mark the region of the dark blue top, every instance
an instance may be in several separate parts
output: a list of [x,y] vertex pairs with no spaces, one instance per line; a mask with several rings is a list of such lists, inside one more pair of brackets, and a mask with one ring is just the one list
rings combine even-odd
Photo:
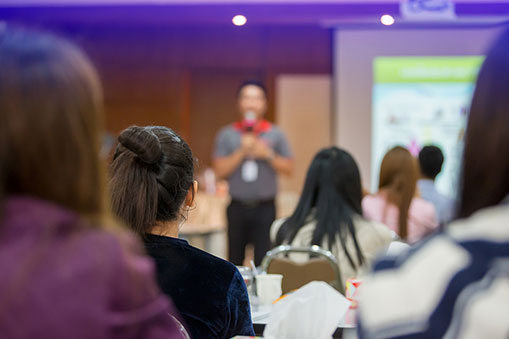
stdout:
[[158,282],[163,292],[172,297],[175,305],[183,317],[194,339],[209,338],[230,338],[236,335],[254,335],[250,312],[249,300],[244,280],[234,265],[188,244],[185,240],[169,237],[153,235],[146,235],[145,246],[149,255],[154,258],[156,265]]

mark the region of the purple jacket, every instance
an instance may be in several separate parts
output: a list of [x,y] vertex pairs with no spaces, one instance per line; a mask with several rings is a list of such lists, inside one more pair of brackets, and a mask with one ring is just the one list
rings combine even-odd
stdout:
[[56,339],[149,338],[182,338],[182,334],[170,314],[176,314],[171,302],[161,295],[154,279],[154,270],[152,262],[142,254],[141,245],[130,236],[118,231],[107,231],[91,228],[74,213],[50,203],[32,198],[16,196],[7,199],[1,211],[0,238],[0,338],[19,339]]

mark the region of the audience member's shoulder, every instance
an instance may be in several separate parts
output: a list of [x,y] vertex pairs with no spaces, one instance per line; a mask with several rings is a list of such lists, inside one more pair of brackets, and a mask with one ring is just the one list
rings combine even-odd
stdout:
[[[445,296],[448,290],[457,290],[461,284],[451,285],[451,281],[458,277],[458,272],[475,271],[475,275],[462,274],[462,285],[469,284],[472,279],[478,279],[478,273],[491,266],[498,255],[508,256],[509,231],[507,224],[509,217],[509,208],[501,206],[483,210],[466,219],[453,222],[444,231],[433,235],[417,243],[400,255],[384,257],[375,264],[373,273],[365,279],[360,299],[360,322],[366,337],[378,337],[390,333],[394,334],[398,330],[407,330],[402,326],[411,326],[415,329],[428,324],[430,314],[437,311],[437,305],[444,305]],[[482,261],[472,260],[473,256]]]
[[385,200],[383,196],[379,194],[369,194],[365,196],[364,196],[362,200],[362,203],[363,205],[368,204],[379,204],[385,202]]
[[[422,231],[426,228],[428,233],[438,226],[438,219],[437,212],[434,205],[430,202],[418,197],[414,197],[410,206],[409,213],[412,220],[413,220],[423,227]],[[415,240],[419,239],[422,235],[418,235]],[[413,236],[417,235],[417,231]]]
[[84,244],[92,250],[88,256],[92,260],[94,257],[101,258],[103,266],[108,267],[119,268],[119,266],[132,265],[134,269],[142,271],[152,271],[152,264],[145,254],[141,243],[134,235],[122,229],[113,226],[112,228],[104,229],[90,229],[79,236]]
[[363,218],[364,217],[357,217],[354,219],[357,230],[358,229],[365,228],[383,235],[387,235],[391,237],[394,237],[395,232],[391,231],[386,225],[380,222]]
[[376,218],[375,215],[381,211],[387,203],[382,195],[376,194],[378,195],[373,195],[369,194],[371,195],[367,195],[362,199],[362,203],[361,201],[364,216],[370,219]]
[[460,242],[477,240],[490,241],[499,243],[502,242],[509,242],[509,227],[507,227],[509,220],[509,206],[500,205],[500,206],[488,208],[482,210],[476,213],[469,218],[462,220],[458,220],[450,224],[447,229],[447,234],[451,236],[454,240]]
[[225,277],[231,277],[236,271],[237,273],[237,268],[231,263],[214,255],[209,253],[190,245],[187,245],[186,248],[189,254],[193,256],[193,260],[199,264],[204,266],[202,268],[216,272]]
[[[443,295],[445,288],[450,280],[469,259],[468,253],[443,232],[427,238],[397,256],[386,256],[374,264],[374,272],[365,278],[360,299],[360,320],[364,328],[368,328],[374,331],[392,331],[396,328],[410,323],[417,324],[425,324],[429,315]],[[373,335],[367,337],[378,337]]]
[[414,197],[412,200],[411,204],[411,208],[413,208],[423,210],[429,210],[434,211],[435,208],[434,207],[433,203],[430,202],[420,197]]
[[[449,249],[457,246],[454,240],[445,232],[436,232],[411,245],[408,249],[396,255],[387,255],[379,259],[374,265],[374,276],[379,271],[391,270],[398,274],[397,272],[412,267],[415,263],[432,262],[439,259],[436,255],[436,253],[445,251],[443,249]],[[429,255],[429,252],[434,252],[433,255]]]
[[270,230],[270,240],[274,243],[278,232],[282,225],[287,219],[288,218],[278,218],[280,219],[276,219],[272,224]]
[[455,202],[456,201],[452,198],[438,191],[437,192],[437,197],[439,198],[439,202],[442,204],[446,204],[448,208],[449,207],[454,206]]
[[[72,242],[74,247],[73,254],[79,251],[89,251],[86,257],[103,254],[105,251],[109,251],[116,246],[139,247],[139,244],[126,232],[118,227],[117,228],[111,220],[111,227],[104,225],[97,225],[103,221],[92,221],[79,216],[76,212],[51,202],[28,196],[14,196],[7,199],[4,216],[4,222],[15,225],[18,231],[23,228],[27,228],[33,232],[45,232],[52,235],[50,240],[48,237],[48,241],[52,241],[53,246],[67,246],[68,242]],[[51,232],[47,231],[51,228]]]
[[392,239],[396,237],[396,233],[388,228],[385,224],[373,220],[369,220],[361,217],[358,217],[354,219],[356,231],[359,237],[362,237],[363,235],[376,238],[380,241],[387,244],[392,241]]

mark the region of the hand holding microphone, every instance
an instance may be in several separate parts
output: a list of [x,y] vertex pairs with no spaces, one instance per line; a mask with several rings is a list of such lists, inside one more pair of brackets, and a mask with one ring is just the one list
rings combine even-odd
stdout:
[[252,111],[247,111],[244,115],[244,119],[242,123],[243,127],[243,131],[241,143],[241,147],[244,152],[246,156],[251,156],[257,139],[256,135],[254,133],[254,129],[256,122],[256,114]]
[[255,133],[246,133],[242,135],[241,143],[241,147],[245,154],[246,155],[252,155],[255,145],[257,142],[257,137],[253,134]]
[[274,159],[275,155],[275,153],[273,149],[267,144],[267,142],[261,139],[257,139],[252,152],[253,157],[257,159],[261,159],[269,161]]
[[268,145],[266,141],[258,138],[252,133],[242,135],[241,148],[243,149],[245,156],[254,159],[271,160],[275,157],[275,153],[272,148]]
[[247,111],[244,115],[242,141],[241,146],[247,156],[254,159],[272,160],[274,158],[275,154],[271,147],[267,143],[267,142],[261,139],[254,133],[254,129],[256,124],[256,114],[252,111]]
[[244,132],[246,133],[250,133],[254,132],[254,128],[256,123],[256,113],[252,111],[247,111],[244,115],[244,119],[243,123],[244,127]]

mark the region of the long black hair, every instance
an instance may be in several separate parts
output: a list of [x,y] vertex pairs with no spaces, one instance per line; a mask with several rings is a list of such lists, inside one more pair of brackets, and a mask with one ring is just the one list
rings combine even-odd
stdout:
[[307,223],[310,216],[317,222],[310,245],[322,246],[323,238],[327,237],[329,249],[331,248],[337,236],[352,267],[357,268],[351,255],[346,248],[346,241],[349,234],[351,235],[355,246],[357,260],[361,266],[365,261],[357,240],[353,219],[356,216],[362,216],[362,189],[359,170],[355,161],[349,153],[336,147],[331,147],[319,151],[315,156],[308,170],[302,194],[294,213],[282,224],[276,236],[276,243],[281,244],[286,242],[291,243],[298,232]]

